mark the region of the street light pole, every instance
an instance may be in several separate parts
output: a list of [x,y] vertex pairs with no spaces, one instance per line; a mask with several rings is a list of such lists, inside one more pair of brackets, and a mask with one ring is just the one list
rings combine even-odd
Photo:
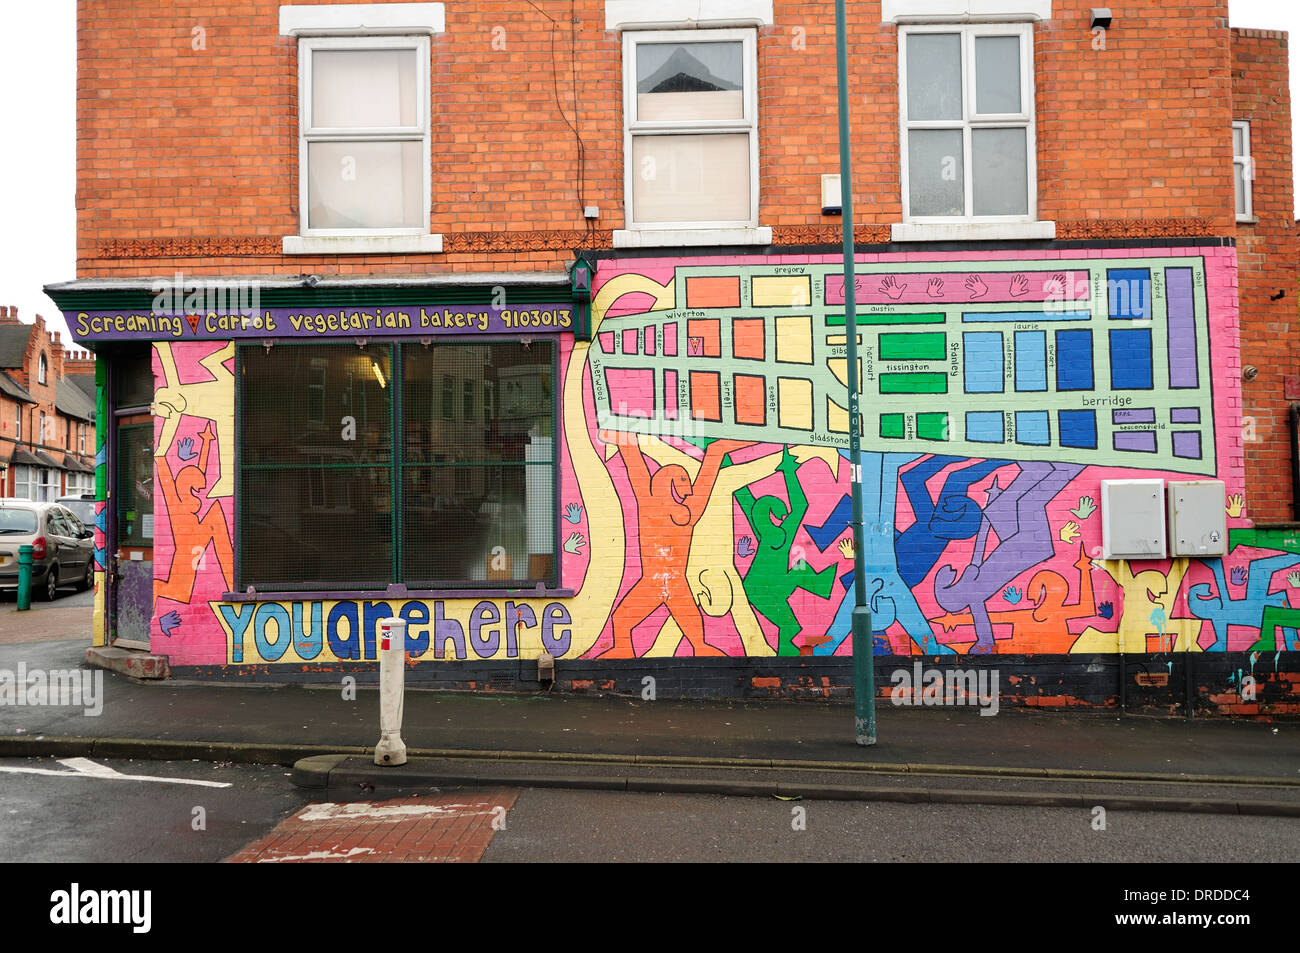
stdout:
[[850,149],[845,0],[835,0],[840,169],[844,270],[844,299],[847,342],[847,366],[851,491],[851,526],[853,535],[855,607],[852,613],[852,645],[854,664],[855,732],[858,745],[869,746],[876,744],[875,687],[871,616],[867,601],[861,472],[860,394],[854,251],[853,196]]

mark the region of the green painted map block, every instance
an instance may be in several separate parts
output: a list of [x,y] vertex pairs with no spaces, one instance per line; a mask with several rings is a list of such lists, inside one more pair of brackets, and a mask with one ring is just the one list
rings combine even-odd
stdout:
[[946,356],[946,334],[941,332],[930,333],[883,333],[879,335],[880,360],[943,360]]
[[[874,325],[945,324],[946,318],[945,314],[924,314],[902,313],[894,314],[872,313],[865,314],[859,313],[856,320],[859,325]],[[825,320],[826,326],[845,326],[846,322],[845,314],[838,315],[826,315]]]
[[880,437],[885,438],[902,439],[905,435],[905,415],[897,413],[891,414],[882,414],[880,418]]
[[889,373],[880,375],[880,394],[938,394],[947,393],[947,375],[942,373],[916,372],[918,373]]
[[921,439],[946,441],[948,437],[948,414],[943,412],[928,412],[917,414],[917,436]]

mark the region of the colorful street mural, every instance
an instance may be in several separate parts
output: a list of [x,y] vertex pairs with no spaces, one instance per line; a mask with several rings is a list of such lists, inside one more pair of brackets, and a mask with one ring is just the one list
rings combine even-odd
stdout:
[[[233,343],[174,339],[156,343],[155,643],[176,665],[322,664],[375,659],[375,621],[391,614],[408,619],[408,650],[422,659],[584,658],[846,655],[855,573],[849,497],[855,462],[865,489],[865,567],[877,653],[908,655],[1277,651],[1300,648],[1300,547],[1253,535],[1243,485],[1234,251],[1226,247],[1132,250],[862,255],[857,280],[864,440],[860,460],[849,461],[843,271],[836,256],[603,260],[596,279],[591,343],[560,336],[562,448],[559,511],[570,539],[561,555],[560,596],[530,592],[488,597],[256,600],[230,598],[235,581]],[[1218,478],[1226,483],[1230,553],[1221,559],[1102,560],[1100,480]]]

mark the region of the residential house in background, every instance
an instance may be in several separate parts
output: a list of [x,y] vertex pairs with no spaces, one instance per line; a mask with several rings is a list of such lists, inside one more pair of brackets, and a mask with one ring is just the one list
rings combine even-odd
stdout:
[[[1062,0],[867,0],[848,4],[853,181],[839,181],[833,7],[790,0],[578,0],[574,2],[298,4],[245,0],[190,11],[160,0],[113,6],[81,2],[79,8],[78,279],[49,288],[79,343],[96,351],[106,445],[100,541],[112,580],[97,641],[144,647],[182,673],[234,678],[318,678],[374,669],[377,619],[405,617],[415,680],[480,687],[537,687],[542,656],[555,658],[557,685],[638,693],[651,675],[661,696],[830,695],[848,690],[855,564],[848,502],[851,480],[864,484],[867,588],[882,679],[915,663],[1000,669],[1007,704],[1270,713],[1297,709],[1300,546],[1266,522],[1294,518],[1288,383],[1298,372],[1286,36],[1228,28],[1226,0],[1124,9],[1103,21]],[[863,453],[850,461],[841,201],[854,195]],[[1239,672],[1259,680],[1247,699]]]
[[61,496],[94,493],[95,402],[93,357],[68,351],[57,332],[49,332],[39,314],[32,325],[21,322],[16,306],[0,306],[0,457],[3,461],[3,492],[5,496],[50,502]]

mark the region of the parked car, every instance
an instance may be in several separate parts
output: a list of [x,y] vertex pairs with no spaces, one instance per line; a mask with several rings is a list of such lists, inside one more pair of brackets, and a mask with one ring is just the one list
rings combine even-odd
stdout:
[[65,496],[57,498],[56,502],[72,512],[84,526],[93,530],[95,522],[95,494],[83,494],[75,496]]
[[0,498],[0,592],[17,591],[19,547],[26,544],[33,545],[31,589],[33,596],[53,601],[60,586],[75,585],[78,591],[84,591],[94,584],[93,533],[69,510],[59,503]]

